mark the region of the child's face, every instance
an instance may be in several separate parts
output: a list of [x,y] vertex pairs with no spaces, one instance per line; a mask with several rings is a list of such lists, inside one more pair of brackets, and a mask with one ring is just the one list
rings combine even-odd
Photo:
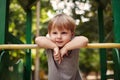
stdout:
[[73,34],[70,30],[62,29],[64,30],[52,29],[49,34],[50,35],[50,39],[55,43],[57,43],[55,44],[59,47],[62,47],[72,39]]

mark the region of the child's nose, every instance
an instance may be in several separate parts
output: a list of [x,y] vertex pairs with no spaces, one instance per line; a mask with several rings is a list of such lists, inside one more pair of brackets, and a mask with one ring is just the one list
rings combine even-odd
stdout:
[[61,38],[61,34],[59,34],[58,33],[57,38]]

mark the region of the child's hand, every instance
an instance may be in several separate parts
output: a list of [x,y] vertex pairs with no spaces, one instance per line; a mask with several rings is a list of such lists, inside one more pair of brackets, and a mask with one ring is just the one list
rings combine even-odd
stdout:
[[64,55],[68,56],[68,52],[67,48],[63,47],[60,51],[62,59]]
[[57,62],[58,60],[59,65],[61,63],[62,59],[61,60],[61,55],[58,47],[57,47],[55,48],[54,49],[54,58]]

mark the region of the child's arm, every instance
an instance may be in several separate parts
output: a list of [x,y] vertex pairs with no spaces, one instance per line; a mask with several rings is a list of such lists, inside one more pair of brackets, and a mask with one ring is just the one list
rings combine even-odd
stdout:
[[39,47],[42,48],[46,48],[53,49],[57,47],[58,46],[49,39],[49,38],[43,36],[39,36],[41,37],[37,37],[35,40],[35,43],[38,44]]
[[43,36],[39,36],[41,37],[38,37],[35,39],[35,43],[38,44],[38,45],[40,48],[53,49],[54,53],[53,52],[54,56],[54,59],[58,61],[60,64],[61,60],[61,56],[60,55],[58,46],[48,38]]
[[60,50],[61,56],[62,57],[66,54],[67,54],[68,51],[71,50],[84,47],[87,46],[88,42],[88,38],[87,38],[83,36],[79,36],[75,37],[69,42]]

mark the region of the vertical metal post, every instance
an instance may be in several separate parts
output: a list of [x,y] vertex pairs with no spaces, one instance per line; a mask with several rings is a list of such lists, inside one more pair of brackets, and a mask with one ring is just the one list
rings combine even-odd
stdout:
[[[27,12],[26,19],[27,19],[26,26],[26,42],[27,44],[31,44],[31,33],[32,19],[32,13],[31,9],[27,9],[26,12]],[[31,80],[31,50],[29,49],[27,49],[26,54],[26,62],[25,67],[24,80]]]
[[[100,61],[101,75],[101,80],[106,80],[106,76],[107,64],[106,51],[106,49],[99,49],[100,55]],[[103,15],[103,8],[99,6],[98,9],[98,17],[99,31],[99,42],[102,43],[104,42],[104,28]]]
[[0,19],[0,44],[6,43],[5,42],[5,36],[8,30],[8,21],[9,7],[9,0],[0,0],[0,16],[1,14]]
[[[36,5],[36,19],[37,17],[36,22],[36,37],[39,36],[39,32],[40,20],[40,0],[39,0]],[[39,59],[40,61],[39,56],[39,49],[36,49],[36,53],[35,62],[35,77],[34,75],[35,80],[40,80],[39,77],[40,79],[39,74],[39,67],[40,63]]]
[[118,43],[120,43],[120,8],[119,10],[120,6],[120,0],[112,0],[112,5],[113,11],[114,25],[114,37],[115,35],[114,39],[115,37],[115,42]]
[[[116,43],[120,43],[120,36],[119,38],[120,34],[120,8],[119,10],[120,6],[120,0],[112,0],[112,7],[113,11],[114,25],[114,39]],[[115,65],[114,63],[114,78],[115,80],[119,80],[120,78],[120,65],[119,67],[120,63],[116,63]],[[118,53],[114,53],[113,56],[116,56],[114,55]],[[120,56],[117,56],[116,58],[119,57],[120,59]],[[120,49],[118,52],[120,53]],[[115,59],[115,60],[116,60],[117,59]]]

